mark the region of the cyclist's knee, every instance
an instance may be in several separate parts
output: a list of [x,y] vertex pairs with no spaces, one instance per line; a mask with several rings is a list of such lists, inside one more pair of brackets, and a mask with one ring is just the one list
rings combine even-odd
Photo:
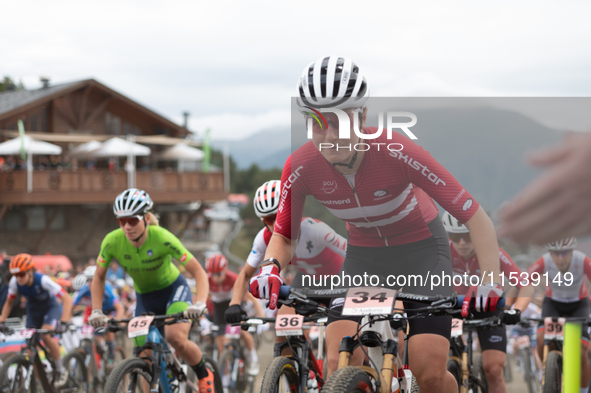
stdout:
[[181,332],[166,332],[165,337],[166,341],[172,346],[177,349],[185,345],[188,341],[188,337],[184,336]]
[[418,371],[416,374],[413,370],[413,374],[415,377],[419,386],[426,391],[438,391],[444,384],[444,380],[446,377],[447,371],[446,369],[444,373],[442,370],[429,369],[425,368],[424,372]]
[[485,373],[488,380],[495,379],[502,379],[503,373],[503,364],[500,364],[496,362],[490,362],[487,364],[483,364],[483,368]]

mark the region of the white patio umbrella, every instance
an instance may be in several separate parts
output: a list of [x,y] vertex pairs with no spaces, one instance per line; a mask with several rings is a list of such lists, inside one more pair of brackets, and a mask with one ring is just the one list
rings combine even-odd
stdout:
[[[27,154],[38,155],[57,155],[62,153],[62,147],[47,142],[39,141],[25,135],[24,138],[24,149]],[[16,155],[20,154],[21,148],[21,138],[18,137],[0,144],[0,155]]]
[[158,158],[166,160],[173,160],[196,161],[201,161],[204,155],[203,151],[190,146],[184,143],[178,143],[166,149],[158,155]]
[[69,155],[73,157],[86,157],[92,152],[98,149],[102,146],[101,142],[94,140],[90,141],[82,144],[69,151],[68,155]]
[[151,148],[119,138],[115,137],[104,142],[100,148],[89,153],[92,157],[102,157],[125,156],[132,154],[134,156],[147,156],[151,154]]

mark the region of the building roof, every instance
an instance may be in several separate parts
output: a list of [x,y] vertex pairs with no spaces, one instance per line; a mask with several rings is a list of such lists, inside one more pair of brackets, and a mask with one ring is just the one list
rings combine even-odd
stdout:
[[66,90],[81,83],[81,81],[73,82],[55,85],[33,90],[11,91],[0,92],[0,115],[24,106],[44,99]]
[[191,133],[181,126],[175,123],[163,116],[93,79],[87,79],[78,81],[54,85],[33,90],[13,91],[8,91],[0,93],[0,119],[11,116],[20,112],[39,105],[85,87],[90,86],[98,89],[104,92],[113,98],[117,99],[143,112],[147,115],[157,119],[162,123],[180,133],[186,135]]

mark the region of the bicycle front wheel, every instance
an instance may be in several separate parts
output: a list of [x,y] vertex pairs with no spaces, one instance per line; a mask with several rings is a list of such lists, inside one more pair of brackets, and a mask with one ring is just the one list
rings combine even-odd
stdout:
[[[286,357],[276,357],[266,368],[262,383],[261,393],[298,393],[299,377],[292,360]],[[305,387],[302,387],[301,391],[305,392]]]
[[34,375],[29,376],[29,384],[28,388],[25,386],[28,375],[28,370],[30,366],[30,363],[24,355],[18,354],[12,356],[5,360],[0,370],[0,388],[3,393],[13,393],[36,392],[36,380]]
[[340,393],[344,392],[351,393],[361,393],[374,392],[374,387],[369,377],[365,372],[358,368],[353,366],[349,366],[342,368],[333,373],[324,386],[322,390],[323,393]]
[[221,379],[223,388],[229,392],[242,392],[245,387],[246,378],[245,369],[246,365],[243,359],[237,359],[235,351],[226,350],[220,356],[218,365],[219,365]]
[[76,391],[82,393],[87,393],[89,385],[88,382],[88,374],[85,362],[85,357],[80,350],[74,350],[64,356],[62,362],[65,369],[69,371],[68,380],[62,390]]
[[548,355],[546,361],[544,383],[543,388],[543,393],[560,393],[562,386],[562,357],[559,352],[555,351],[551,351]]
[[[153,377],[151,373],[152,371],[150,365],[142,359],[138,358],[131,358],[125,360],[114,367],[107,380],[104,391],[106,393],[127,393],[142,392],[149,393],[150,389],[150,385]],[[160,392],[162,392],[162,388],[160,386]]]

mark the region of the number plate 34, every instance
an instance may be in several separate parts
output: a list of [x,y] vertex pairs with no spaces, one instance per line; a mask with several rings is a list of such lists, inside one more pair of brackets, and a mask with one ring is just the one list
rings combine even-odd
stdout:
[[374,315],[391,314],[396,296],[396,291],[390,289],[371,287],[361,287],[357,288],[350,288],[347,293],[343,310],[342,315],[347,316]]

